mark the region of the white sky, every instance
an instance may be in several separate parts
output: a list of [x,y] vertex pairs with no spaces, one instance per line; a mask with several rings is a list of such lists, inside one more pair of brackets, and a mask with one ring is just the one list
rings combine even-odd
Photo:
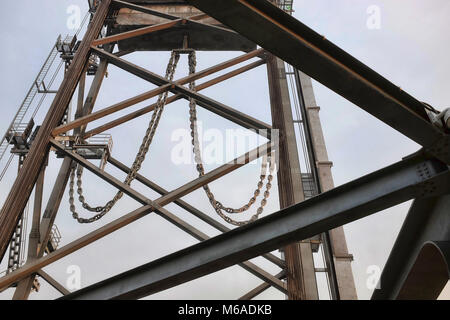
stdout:
[[[364,0],[294,0],[294,7],[297,18],[420,100],[426,101],[441,110],[447,106],[450,97],[448,73],[450,69],[448,31],[450,27],[450,3],[445,0],[400,0],[396,1]],[[20,2],[5,2],[0,13],[0,37],[2,45],[0,56],[2,111],[0,130],[5,131],[59,33],[73,33],[66,26],[68,15],[66,11],[70,5],[79,5],[84,13],[87,8],[86,1],[29,0]],[[333,173],[337,186],[398,161],[418,149],[418,145],[319,84],[314,82],[316,99],[321,109],[321,119],[330,160],[334,162]],[[75,264],[81,267],[83,287],[197,242],[156,215],[150,215],[44,269],[64,284],[67,278],[67,267]],[[353,267],[359,298],[364,299],[370,298],[371,292],[366,285],[368,267],[372,265],[383,267],[407,211],[409,202],[345,226],[349,248],[354,257]],[[180,128],[188,128],[187,102],[181,101],[167,107],[159,129],[141,173],[170,190],[194,178],[196,174],[194,165],[175,165],[170,162],[171,132]],[[235,299],[260,283],[258,279],[236,266],[158,294],[151,298],[172,299]],[[203,93],[270,124],[270,112],[264,66],[249,73],[228,81],[215,88],[207,89]],[[96,105],[96,110],[153,88],[147,83],[111,66]],[[247,200],[257,182],[258,166],[251,165],[211,184],[218,198],[231,205],[236,206]],[[99,223],[87,226],[76,223],[70,216],[66,191],[56,222],[63,235],[63,245],[138,207],[134,201],[126,197]],[[146,116],[109,132],[113,134],[114,143],[113,156],[130,166],[150,117]],[[114,189],[87,172],[84,187],[89,202],[99,205],[109,200],[114,193]],[[168,58],[168,53],[137,53],[124,58],[162,75]],[[198,53],[198,70],[238,55],[240,53]],[[238,127],[199,108],[199,117],[206,128],[228,129]],[[215,215],[201,190],[183,198],[210,215]],[[366,11],[370,5],[377,5],[381,10],[381,29],[368,30],[366,23],[369,16]],[[166,207],[211,236],[218,233],[194,219],[173,204]],[[48,197],[61,160],[50,160],[44,199]],[[41,279],[42,292],[31,294],[31,299],[55,298],[59,295]],[[0,201],[4,200],[13,178],[14,168],[0,185]],[[275,187],[265,213],[275,212],[279,207]],[[158,196],[136,182],[133,187],[152,199]],[[284,298],[274,289],[269,289],[261,298]],[[279,270],[263,260],[257,259],[257,263],[275,274]],[[182,60],[176,78],[187,73],[186,63]],[[0,298],[10,298],[12,289],[0,294]],[[107,171],[122,176],[108,165]]]

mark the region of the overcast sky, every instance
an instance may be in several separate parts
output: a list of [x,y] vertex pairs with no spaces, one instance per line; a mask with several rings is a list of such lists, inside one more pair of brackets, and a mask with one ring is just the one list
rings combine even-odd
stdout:
[[[441,110],[449,105],[450,95],[448,74],[450,69],[448,31],[450,27],[450,3],[446,0],[400,0],[396,1],[364,0],[294,0],[295,17],[342,48],[421,101],[426,101]],[[74,33],[67,28],[68,8],[72,5],[80,6],[83,16],[87,9],[87,1],[28,0],[19,2],[5,2],[0,13],[0,36],[3,48],[0,53],[2,111],[0,129],[3,135],[58,35]],[[335,184],[340,185],[398,161],[403,157],[416,151],[420,146],[314,81],[317,104],[321,107],[321,119],[330,159],[334,163],[333,172]],[[65,285],[68,276],[67,268],[72,265],[80,266],[83,287],[196,243],[194,239],[154,214],[150,215],[45,268],[56,279]],[[359,299],[369,299],[372,291],[366,286],[368,266],[383,267],[410,204],[406,203],[345,226],[349,250],[354,256],[353,268]],[[171,161],[170,152],[176,143],[170,138],[175,129],[189,129],[187,102],[183,100],[167,107],[141,173],[170,191],[197,176],[193,164],[177,165]],[[201,92],[264,121],[271,123],[265,66]],[[235,299],[261,283],[257,278],[238,267],[233,267],[152,296],[161,299]],[[218,199],[231,206],[237,206],[249,200],[257,182],[260,167],[252,164],[210,184]],[[110,65],[96,105],[97,110],[155,87]],[[105,218],[92,225],[80,225],[70,217],[66,190],[56,222],[63,236],[62,244],[66,244],[138,207],[136,202],[125,196]],[[150,117],[148,115],[110,131],[114,140],[113,156],[130,166]],[[105,204],[114,194],[114,189],[89,173],[85,173],[84,187],[87,200],[94,205]],[[137,53],[126,56],[125,59],[163,75],[170,53]],[[198,116],[205,129],[236,129],[235,125],[199,108]],[[241,53],[203,53],[198,53],[198,70],[235,56]],[[215,215],[203,191],[199,190],[183,198],[211,216]],[[183,218],[212,237],[218,233],[174,205],[168,205],[167,209]],[[61,162],[52,156],[47,171],[44,204],[47,199]],[[30,299],[56,298],[60,295],[41,280],[41,292],[31,294]],[[6,197],[16,169],[12,168],[0,185],[0,202]],[[269,214],[278,210],[277,190],[274,188],[264,214]],[[133,183],[133,187],[151,199],[157,199],[157,195],[138,183]],[[282,299],[283,295],[271,288],[259,297],[270,299]],[[279,269],[259,258],[255,262],[275,274]],[[183,57],[175,79],[187,73],[186,61]],[[379,28],[373,28],[373,14],[379,9],[380,15]],[[41,120],[51,99],[47,99],[37,119]],[[123,179],[123,175],[108,165],[107,171]],[[10,298],[13,291],[8,290],[0,294],[0,298]],[[321,296],[326,297],[326,286],[320,285]],[[130,109],[134,110],[148,104],[148,101]],[[5,260],[1,265],[0,271],[5,269]],[[217,165],[207,165],[208,171]],[[92,123],[92,128],[103,121]]]

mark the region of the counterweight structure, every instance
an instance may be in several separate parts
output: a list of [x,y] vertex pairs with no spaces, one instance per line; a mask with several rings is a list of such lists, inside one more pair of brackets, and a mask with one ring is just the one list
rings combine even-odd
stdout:
[[[436,298],[448,280],[449,251],[450,159],[448,116],[444,113],[437,118],[444,119],[437,125],[428,105],[418,101],[292,17],[292,1],[238,0],[137,1],[103,0],[90,2],[93,15],[87,31],[67,69],[64,79],[46,116],[26,154],[22,167],[0,213],[0,250],[3,257],[34,187],[33,225],[27,263],[0,279],[0,289],[17,286],[14,299],[27,298],[38,274],[61,292],[65,299],[133,299],[146,296],[236,264],[263,280],[263,284],[241,298],[249,300],[272,285],[292,299],[318,299],[316,272],[327,272],[332,299],[357,299],[350,263],[353,257],[348,253],[342,225],[411,199],[415,199],[383,272],[379,288],[373,294],[373,299],[393,299]],[[255,130],[270,140],[266,144],[172,191],[167,191],[113,157],[109,143],[98,145],[87,140],[123,123],[152,112],[156,125],[161,107],[179,99],[189,100],[191,107],[200,106],[245,128]],[[423,146],[421,150],[388,167],[336,188],[331,177],[331,164],[327,155],[310,76]],[[46,266],[151,213],[156,213],[197,239],[200,243],[101,282],[71,293],[41,269]],[[180,198],[260,157],[273,158],[274,151],[278,160],[278,186],[281,211],[231,230]],[[53,224],[68,182],[73,185],[74,166],[90,171],[139,203],[141,207],[56,250],[47,251]],[[272,125],[267,124],[204,95],[198,91],[265,64],[267,65]],[[196,50],[244,51],[243,55],[200,71],[191,70],[189,76],[176,80],[171,79],[170,63],[166,78],[127,61],[124,56],[135,51],[162,51],[173,50],[173,65],[181,54],[188,54],[191,60]],[[92,111],[109,63],[158,86],[157,88],[97,111]],[[47,159],[52,149],[63,161],[41,219],[42,189]],[[166,205],[173,202],[224,234],[211,238],[166,209]],[[156,96],[159,102],[91,129],[85,129],[89,123]],[[296,124],[304,137],[308,170],[301,171],[295,134]],[[283,269],[274,276],[246,260],[261,256]],[[194,87],[194,81],[253,58],[259,59]],[[157,200],[150,200],[129,185],[134,178],[161,195]],[[75,120],[67,121],[67,110],[77,87],[80,91]],[[106,162],[129,174],[130,179],[122,182],[105,171]],[[313,254],[320,246],[324,253],[327,268],[320,270],[314,267]],[[96,76],[84,101],[84,78],[87,72]],[[110,210],[114,203],[97,208],[97,219]],[[103,161],[100,168],[88,161],[96,156]],[[269,252],[282,249],[284,260]],[[212,201],[215,210],[220,211],[220,205]],[[298,113],[293,117],[292,101]],[[196,117],[191,108],[191,119]],[[295,86],[289,91],[289,82]]]

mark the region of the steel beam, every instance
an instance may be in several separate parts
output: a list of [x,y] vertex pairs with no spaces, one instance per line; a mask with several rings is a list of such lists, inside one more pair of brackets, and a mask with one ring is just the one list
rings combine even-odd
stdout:
[[[266,290],[270,288],[270,285],[267,283],[263,283],[261,284],[250,291],[244,295],[239,298],[238,300],[250,300],[257,296]],[[285,278],[286,276],[285,270],[284,270],[274,276],[281,280]]]
[[[427,281],[427,288],[420,288],[416,287],[408,292],[402,289],[417,259],[421,250],[426,243],[430,241],[443,242],[450,242],[450,216],[449,212],[450,204],[450,195],[415,200],[411,207],[400,231],[386,263],[379,282],[379,288],[375,289],[371,299],[377,300],[398,299],[436,299],[448,281]],[[435,275],[428,270],[423,270],[422,277],[432,279]],[[448,186],[446,192],[450,190]],[[431,185],[430,188],[436,187]]]
[[179,19],[179,17],[164,13],[159,11],[153,10],[147,7],[142,6],[128,2],[117,0],[113,0],[112,4],[117,6],[131,9],[137,11],[145,13],[156,16],[170,20],[175,20]]
[[[447,167],[440,162],[433,160],[424,160],[419,156],[415,156],[341,186],[254,222],[193,246],[95,284],[64,297],[66,299],[136,299],[186,282],[276,249],[293,242],[308,238],[398,204],[413,198],[434,196],[450,190],[450,173]],[[422,174],[425,169],[427,174]]]
[[102,38],[94,41],[91,45],[97,46],[119,41],[143,35],[157,31],[168,29],[174,27],[178,25],[182,22],[182,19],[177,19],[177,20],[166,22],[160,24],[148,26],[133,30]]
[[446,163],[450,165],[450,136],[445,134],[436,127],[430,123],[423,104],[389,81],[314,31],[268,1],[264,0],[187,0],[187,2],[196,7],[310,76],[424,147],[429,152]]
[[79,79],[89,58],[91,43],[99,34],[109,10],[111,0],[103,0],[100,4],[81,44],[62,82],[59,90],[40,128],[36,138],[15,181],[8,195],[0,212],[0,224],[2,227],[0,230],[0,261],[1,261],[7,248],[10,239],[25,207],[48,153],[50,147],[49,142],[49,138],[53,129],[58,126],[62,119],[75,90]]
[[85,159],[78,155],[68,151],[56,141],[51,140],[53,146],[62,152],[66,152],[77,162],[84,165],[89,170],[98,175],[103,179],[141,203],[144,201],[152,204],[146,205],[131,212],[72,242],[42,258],[25,265],[6,276],[0,278],[0,290],[5,289],[14,283],[34,273],[38,270],[54,262],[127,225],[143,217],[152,212],[160,210],[164,206],[217,179],[235,170],[275,149],[272,143],[268,143],[251,151],[232,161],[174,190],[152,202],[144,196],[138,193],[112,176],[106,173],[100,172],[97,167],[89,163],[85,163]]
[[[154,205],[155,211],[157,213],[163,218],[200,241],[204,241],[210,238],[207,235],[190,225],[167,210],[163,208],[158,204],[158,200],[154,202],[150,200],[127,185],[118,181],[118,180],[106,173],[80,156],[70,151],[63,150],[57,143],[52,142],[53,146],[66,153],[66,155],[86,168],[99,177],[111,184],[143,205]],[[285,284],[277,278],[268,273],[250,262],[246,261],[239,264],[243,268],[263,280],[269,283],[276,288],[286,294]],[[168,191],[163,197],[169,195]]]
[[58,282],[52,277],[49,274],[42,270],[39,270],[38,273],[39,277],[40,276],[48,283],[54,288],[62,294],[65,295],[70,294],[70,291],[68,290],[62,285]]
[[[146,92],[137,96],[130,98],[98,111],[79,118],[67,124],[57,127],[52,133],[54,136],[66,132],[79,126],[83,125],[129,107],[158,95],[170,89],[171,85],[182,85],[202,78],[250,59],[263,54],[263,50],[258,49],[248,53],[200,71],[182,78],[172,83],[166,80],[166,83],[155,89]],[[223,108],[219,108],[217,112],[221,111],[223,114]],[[108,53],[110,57],[115,57],[114,55]],[[119,59],[123,62],[127,63],[125,60]],[[154,75],[156,74],[148,72]],[[225,105],[225,111],[227,108]]]
[[[180,199],[174,201],[174,203],[201,220],[217,230],[221,231],[223,233],[230,231],[231,229],[222,224],[215,219],[204,213],[199,210],[186,202]],[[136,180],[140,182],[154,191],[161,195],[165,195],[170,192],[138,173],[136,176]],[[107,161],[123,172],[128,174],[131,169],[116,159],[110,156]],[[285,267],[284,261],[272,254],[266,254],[262,256],[282,269]]]
[[[90,130],[86,132],[83,138],[86,139],[127,122],[137,118],[154,110],[157,104],[155,103],[148,106],[133,112]],[[211,86],[235,76],[252,69],[265,64],[265,60],[260,60],[247,65],[205,82],[196,86],[194,91],[200,91]],[[183,98],[182,94],[177,94],[167,98],[166,105],[179,100]]]
[[[72,163],[71,159],[65,158],[62,164],[50,196],[40,224],[37,234],[40,238],[36,240],[41,244],[37,247],[36,258],[42,257],[50,239],[51,230],[55,219],[68,181]],[[83,107],[80,104],[83,94],[79,93],[79,97],[76,118],[82,115],[91,113],[97,99],[99,91],[106,73],[108,62],[104,59],[102,59],[90,88]],[[15,296],[20,299],[27,299],[33,284],[35,276],[30,276],[18,283],[16,289]],[[74,129],[74,134],[83,134],[85,130],[85,125]],[[80,87],[84,93],[84,80],[80,80]],[[105,46],[106,51],[112,51],[114,46]],[[30,244],[35,241],[30,238]],[[82,79],[85,78],[85,74],[83,74]],[[34,260],[27,260],[28,263]]]
[[175,94],[181,93],[186,99],[194,98],[196,100],[197,104],[210,111],[218,114],[231,121],[241,120],[241,125],[247,128],[267,130],[271,130],[271,126],[265,123],[243,113],[212,99],[184,87],[176,82],[172,82],[156,74],[138,66],[117,57],[98,48],[92,48],[93,52],[99,56],[105,58],[112,64],[156,85],[163,86],[169,86],[169,90]]

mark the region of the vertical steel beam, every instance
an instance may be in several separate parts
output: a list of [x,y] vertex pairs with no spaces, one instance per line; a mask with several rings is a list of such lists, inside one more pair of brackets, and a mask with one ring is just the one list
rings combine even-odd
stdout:
[[[279,148],[278,185],[281,210],[304,200],[303,188],[302,184],[300,167],[293,123],[288,86],[285,71],[284,62],[270,54],[267,59],[267,63],[271,109],[273,122],[272,127],[279,130]],[[288,290],[288,298],[292,300],[314,300],[318,299],[318,294],[313,261],[312,257],[311,246],[307,244],[294,243],[284,248],[286,264],[286,274]]]
[[[319,115],[320,107],[317,106],[312,85],[311,78],[295,69],[294,73],[298,87],[299,99],[302,110],[302,116],[304,121],[304,125],[309,133],[308,149],[310,149],[311,164],[315,169],[313,173],[316,179],[318,185],[319,193],[328,191],[334,188],[334,184],[331,170],[332,162],[329,161],[326,146]],[[352,256],[349,254],[343,227],[340,227],[323,234],[324,251],[326,249],[327,266],[329,270],[330,285],[334,299],[353,300],[357,299],[356,290],[351,266]]]
[[0,230],[0,258],[3,258],[8,245],[9,240],[13,233],[16,225],[20,218],[21,213],[25,207],[31,192],[40,172],[50,147],[49,140],[52,130],[59,125],[76,88],[77,84],[87,62],[90,54],[90,45],[98,36],[106,18],[108,13],[111,0],[103,0],[100,4],[92,21],[67,73],[40,129],[38,134],[24,163],[23,168],[19,173],[7,197],[0,213],[0,224],[2,227]]

